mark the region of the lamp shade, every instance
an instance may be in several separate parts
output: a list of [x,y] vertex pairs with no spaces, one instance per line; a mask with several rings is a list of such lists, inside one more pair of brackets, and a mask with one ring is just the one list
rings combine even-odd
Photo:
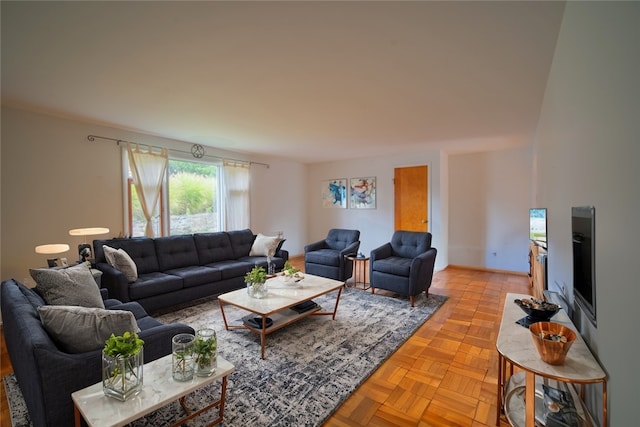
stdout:
[[92,227],[88,228],[83,228],[73,229],[69,230],[69,235],[76,236],[80,236],[99,235],[109,233],[110,230],[108,228],[98,227]]
[[57,254],[67,252],[71,247],[67,244],[46,244],[44,245],[40,245],[35,247],[35,252],[39,254]]

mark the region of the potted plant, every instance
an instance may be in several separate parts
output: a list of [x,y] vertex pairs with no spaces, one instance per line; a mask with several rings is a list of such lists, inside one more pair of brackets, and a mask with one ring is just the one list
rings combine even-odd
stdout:
[[245,282],[247,285],[247,289],[249,296],[256,298],[265,298],[267,295],[267,275],[266,270],[260,266],[256,266],[245,275]]
[[217,367],[217,340],[215,330],[210,328],[206,328],[197,331],[194,350],[196,369],[196,375],[201,376],[209,376],[213,374]]
[[138,337],[137,333],[128,331],[119,336],[113,334],[105,341],[105,345],[102,352],[103,370],[102,369],[103,390],[106,395],[123,401],[139,393],[142,387],[143,371],[143,349],[144,341]]
[[298,282],[303,279],[303,275],[300,270],[296,268],[287,260],[284,265],[283,272],[283,279],[285,283],[294,283]]

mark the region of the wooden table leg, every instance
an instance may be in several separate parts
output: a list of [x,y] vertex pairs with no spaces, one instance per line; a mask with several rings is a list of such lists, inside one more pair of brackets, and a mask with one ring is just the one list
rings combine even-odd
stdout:
[[526,371],[526,382],[525,405],[525,427],[535,427],[535,374],[530,371]]

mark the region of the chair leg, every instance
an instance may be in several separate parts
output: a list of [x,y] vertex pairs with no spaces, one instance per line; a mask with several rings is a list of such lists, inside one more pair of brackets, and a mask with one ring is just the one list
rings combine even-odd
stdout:
[[410,302],[411,307],[414,307],[414,296],[409,296]]

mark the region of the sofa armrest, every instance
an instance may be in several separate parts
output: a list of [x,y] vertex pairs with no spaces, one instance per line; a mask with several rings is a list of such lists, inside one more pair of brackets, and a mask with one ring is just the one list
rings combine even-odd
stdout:
[[356,256],[360,245],[360,241],[356,241],[347,246],[342,250],[341,249],[340,254],[343,258],[347,256]]
[[287,261],[289,258],[289,252],[286,250],[281,249],[274,255],[277,257],[281,258],[285,261]]
[[123,273],[106,263],[98,263],[96,266],[97,269],[103,272],[101,283],[102,288],[107,288],[109,297],[117,299],[123,302],[127,302],[131,300],[129,296],[129,284]]
[[305,253],[318,250],[323,249],[328,247],[326,241],[324,240],[320,240],[322,241],[313,242],[309,244],[304,247],[304,251]]
[[370,253],[370,262],[372,265],[375,260],[387,258],[392,255],[392,247],[390,243],[386,243],[374,249]]

